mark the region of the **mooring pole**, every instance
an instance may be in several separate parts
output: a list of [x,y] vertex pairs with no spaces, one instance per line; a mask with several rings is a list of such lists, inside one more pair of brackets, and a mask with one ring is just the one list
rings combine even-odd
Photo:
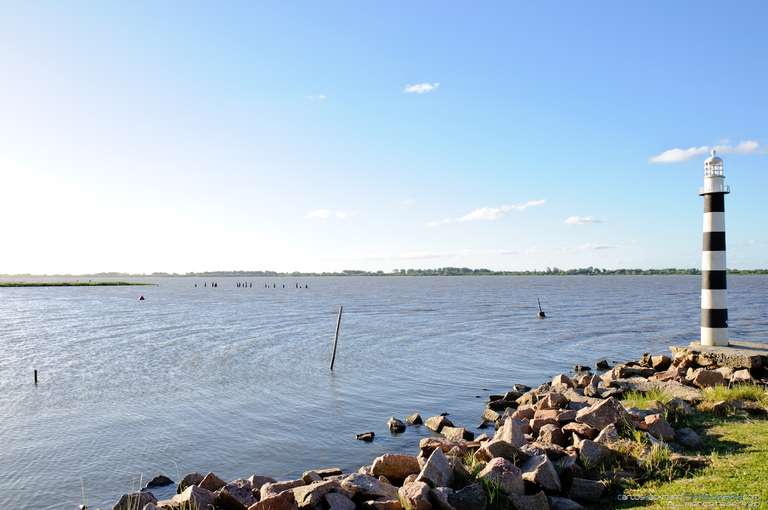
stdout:
[[334,365],[336,353],[342,315],[343,310],[343,306],[339,304],[339,309],[338,314],[334,340],[333,346],[332,357],[330,365],[330,369],[332,372]]
[[37,385],[38,383],[38,370],[36,369],[34,369],[34,384]]

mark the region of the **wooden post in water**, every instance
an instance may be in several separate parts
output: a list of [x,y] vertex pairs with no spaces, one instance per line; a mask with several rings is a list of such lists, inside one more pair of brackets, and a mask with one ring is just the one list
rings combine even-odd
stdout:
[[339,309],[333,346],[332,357],[330,365],[330,369],[332,372],[334,365],[336,353],[342,315],[343,310],[343,306],[339,304]]
[[37,385],[38,383],[38,370],[36,369],[34,369],[34,384]]

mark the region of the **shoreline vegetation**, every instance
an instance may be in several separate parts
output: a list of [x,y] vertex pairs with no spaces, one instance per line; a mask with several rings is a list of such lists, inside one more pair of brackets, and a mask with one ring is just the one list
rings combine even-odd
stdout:
[[[63,274],[40,275],[30,274],[14,274],[0,275],[2,278],[21,277],[113,278],[130,277],[274,277],[373,276],[386,277],[409,276],[561,276],[584,275],[588,276],[621,275],[701,275],[701,270],[697,268],[671,268],[647,269],[629,268],[611,269],[599,268],[590,266],[585,268],[565,269],[554,267],[543,270],[517,271],[499,271],[482,268],[476,269],[464,267],[444,267],[429,269],[395,269],[389,272],[382,271],[346,270],[335,272],[281,272],[265,270],[261,271],[219,271],[176,273],[161,272],[141,273],[105,272],[101,273],[73,275]],[[737,275],[768,275],[768,269],[732,269],[727,270],[728,274]],[[120,284],[129,284],[127,281]]]
[[[644,354],[641,359],[610,365],[606,359],[598,361],[595,370],[577,364],[570,375],[559,374],[536,388],[514,383],[505,394],[489,395],[478,427],[467,427],[452,423],[449,412],[423,419],[418,413],[402,418],[382,419],[381,428],[396,436],[418,426],[428,429],[431,435],[420,440],[416,454],[384,453],[353,473],[334,468],[309,469],[299,479],[279,481],[262,473],[226,482],[213,473],[188,473],[177,483],[162,474],[152,479],[143,489],[123,495],[112,510],[443,510],[569,510],[619,508],[768,508],[768,487],[764,483],[768,473],[768,356],[708,352],[693,347],[672,349],[672,356]],[[150,491],[157,486],[176,486],[176,496],[159,502]],[[363,432],[356,439],[375,442],[375,432]]]
[[0,288],[29,287],[91,287],[114,286],[152,286],[157,285],[152,283],[117,281],[90,281],[86,282],[76,281],[58,281],[54,282],[34,281],[26,281],[22,282],[0,282]]

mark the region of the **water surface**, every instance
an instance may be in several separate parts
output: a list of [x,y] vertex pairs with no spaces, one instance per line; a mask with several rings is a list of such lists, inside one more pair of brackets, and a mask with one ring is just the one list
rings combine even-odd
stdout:
[[[0,508],[43,510],[77,508],[83,487],[89,504],[109,509],[119,495],[161,471],[174,479],[190,471],[214,471],[226,480],[256,473],[282,478],[295,476],[308,468],[334,466],[355,469],[385,451],[415,451],[418,440],[429,432],[416,428],[396,437],[386,432],[385,419],[418,411],[425,416],[447,411],[458,425],[476,426],[487,393],[502,391],[514,383],[536,384],[576,363],[592,364],[600,357],[624,360],[647,351],[660,352],[696,338],[699,316],[699,276],[570,276],[566,277],[438,277],[250,278],[253,288],[235,288],[236,279],[218,278],[219,288],[193,287],[203,279],[156,279],[157,287],[0,288]],[[732,337],[768,343],[768,276],[733,276],[728,279]],[[327,370],[338,304],[345,306],[335,372]],[[373,444],[354,441],[354,434],[372,429],[378,434]],[[536,297],[541,297],[549,319],[536,320]],[[40,370],[40,385],[32,385],[32,368]],[[266,281],[277,283],[277,288],[264,288]]]

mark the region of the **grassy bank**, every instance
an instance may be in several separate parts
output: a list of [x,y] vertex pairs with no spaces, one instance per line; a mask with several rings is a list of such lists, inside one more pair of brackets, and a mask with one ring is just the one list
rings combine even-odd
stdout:
[[711,464],[698,472],[692,472],[689,476],[670,481],[652,481],[638,489],[630,490],[625,493],[631,500],[617,506],[617,508],[690,508],[694,507],[715,508],[751,508],[768,509],[768,419],[710,418],[702,422],[706,434],[702,453],[710,458]]
[[[683,418],[684,424],[698,431],[704,442],[698,451],[688,452],[705,456],[709,461],[707,466],[698,470],[693,469],[680,478],[651,480],[639,488],[627,490],[624,494],[626,499],[617,501],[616,508],[664,508],[668,509],[711,508],[768,509],[768,420],[764,416],[756,417],[732,408],[724,418],[705,411],[718,401],[737,406],[739,401],[751,401],[765,405],[768,401],[768,396],[763,389],[755,386],[707,388],[704,393],[705,400],[694,415]],[[636,395],[631,396],[637,401]],[[652,395],[658,399],[659,395]]]
[[110,286],[144,286],[155,285],[155,284],[139,282],[113,281],[89,281],[85,282],[75,281],[62,281],[58,282],[0,282],[0,288],[17,287],[87,287]]

